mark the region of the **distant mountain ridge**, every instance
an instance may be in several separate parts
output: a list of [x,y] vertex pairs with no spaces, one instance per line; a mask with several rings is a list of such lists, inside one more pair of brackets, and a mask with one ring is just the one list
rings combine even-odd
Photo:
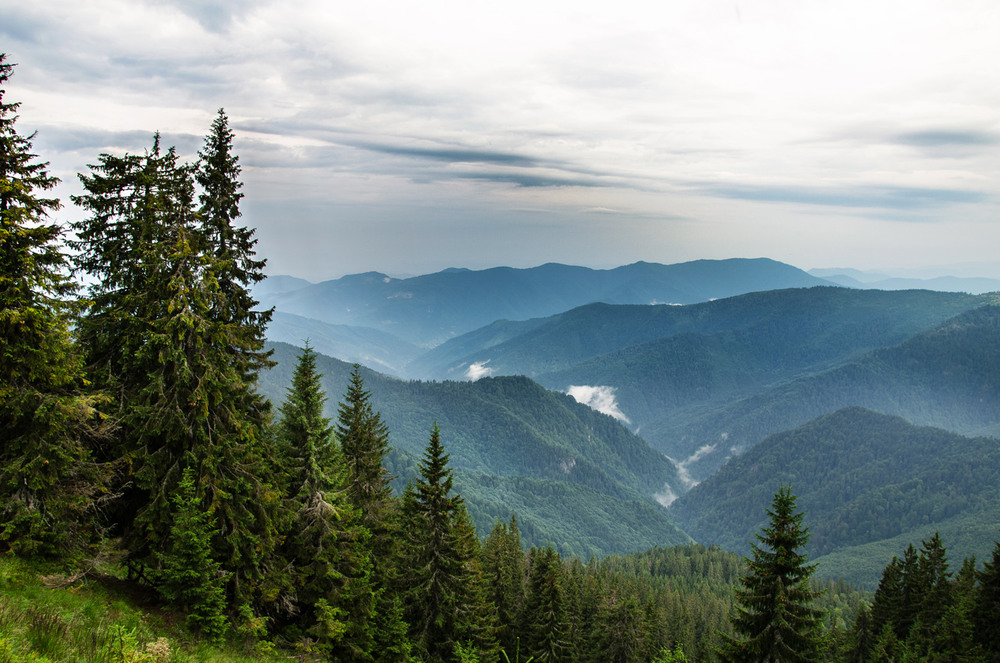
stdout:
[[689,304],[754,291],[830,284],[793,266],[764,258],[750,259],[702,260],[670,265],[640,262],[608,270],[601,270],[551,263],[528,269],[501,267],[477,271],[453,269],[399,280],[377,272],[351,275],[313,285],[283,279],[280,287],[271,287],[266,280],[254,291],[262,306],[331,324],[372,328],[395,335],[409,343],[427,348],[499,320],[522,320],[553,315],[587,303],[638,304],[665,303]]

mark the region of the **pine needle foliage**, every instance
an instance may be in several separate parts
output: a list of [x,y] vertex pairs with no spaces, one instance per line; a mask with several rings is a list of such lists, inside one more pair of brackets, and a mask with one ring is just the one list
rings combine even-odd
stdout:
[[45,196],[58,182],[32,152],[33,135],[21,136],[16,129],[18,104],[5,101],[6,88],[14,68],[0,52],[0,340],[0,518],[0,550],[9,549],[24,555],[64,555],[69,547],[85,542],[87,522],[93,517],[92,500],[103,483],[104,470],[93,461],[90,445],[103,436],[104,422],[97,410],[101,398],[87,388],[82,361],[70,333],[76,308],[69,300],[75,291],[67,277],[68,262],[60,246],[61,228],[47,220],[50,213],[60,208],[59,200]]
[[822,637],[822,612],[811,605],[819,594],[810,587],[809,580],[816,567],[807,563],[807,557],[802,551],[809,538],[808,531],[802,524],[803,514],[796,511],[796,500],[789,487],[781,487],[767,510],[771,523],[756,536],[759,544],[752,544],[752,558],[747,560],[747,573],[741,578],[735,593],[735,604],[731,619],[736,636],[724,636],[722,660],[736,662],[807,662],[820,660]]

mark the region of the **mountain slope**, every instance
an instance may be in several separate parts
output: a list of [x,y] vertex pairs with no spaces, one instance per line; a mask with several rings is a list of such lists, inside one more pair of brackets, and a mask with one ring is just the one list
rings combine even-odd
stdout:
[[721,466],[727,456],[744,451],[771,434],[796,427],[814,418],[848,406],[861,406],[884,413],[899,415],[917,424],[935,426],[963,434],[1000,436],[1000,305],[987,305],[961,314],[930,331],[921,333],[899,345],[874,351],[854,361],[815,375],[804,377],[713,410],[685,417],[674,416],[649,424],[643,434],[650,440],[671,440],[681,454],[705,448],[697,463],[688,468],[698,478],[707,477]]
[[[455,474],[478,528],[489,531],[496,519],[508,520],[515,507],[522,527],[536,534],[535,544],[553,543],[562,551],[584,554],[620,552],[689,541],[688,537],[675,527],[653,496],[676,479],[676,470],[670,462],[614,420],[575,402],[571,397],[546,390],[527,378],[514,377],[443,383],[405,382],[363,369],[366,387],[392,433],[393,470],[406,478],[412,476],[433,424],[437,422]],[[260,390],[276,404],[282,401],[296,361],[297,349],[285,344],[274,344],[278,366],[262,375]],[[351,365],[320,355],[316,360],[328,398],[327,416],[335,416],[337,400],[346,391]],[[598,549],[595,531],[612,533]],[[566,527],[569,522],[581,523],[580,529]]]
[[[720,471],[678,499],[668,509],[682,527],[702,544],[716,543],[728,549],[745,553],[754,535],[767,520],[763,508],[780,485],[792,486],[813,535],[807,549],[812,557],[825,556],[833,564],[837,554],[860,549],[875,550],[879,541],[920,540],[942,526],[954,533],[953,523],[960,521],[983,534],[973,542],[963,540],[954,554],[988,553],[1000,514],[1000,487],[995,480],[1000,472],[1000,439],[969,438],[935,428],[914,426],[901,418],[852,407],[826,415],[793,430],[771,436],[742,455],[731,459]],[[868,561],[879,571],[889,559],[880,558]],[[851,571],[840,565],[836,574],[848,577]],[[885,547],[896,555],[901,548]]]
[[332,324],[276,310],[266,331],[267,340],[301,346],[307,339],[317,352],[351,363],[359,363],[389,374],[398,375],[405,365],[422,353],[420,348],[393,335],[376,329]]
[[379,273],[360,274],[282,292],[261,287],[260,296],[263,306],[275,306],[277,310],[331,323],[374,328],[388,332],[417,345],[431,347],[453,337],[503,319],[524,320],[556,314],[587,303],[649,304],[658,302],[691,303],[758,290],[819,285],[827,283],[794,267],[766,259],[736,259],[716,261],[703,260],[673,265],[638,263],[609,270],[598,270],[552,263],[529,269],[496,268],[478,271],[454,269],[406,279],[395,279]]

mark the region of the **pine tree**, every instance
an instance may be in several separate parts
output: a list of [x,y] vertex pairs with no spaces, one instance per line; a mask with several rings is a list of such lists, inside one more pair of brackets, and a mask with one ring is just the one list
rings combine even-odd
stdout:
[[440,431],[435,423],[419,469],[419,478],[408,485],[403,498],[401,518],[406,539],[402,550],[401,587],[405,589],[404,601],[406,621],[410,624],[410,638],[419,657],[428,663],[434,663],[454,660],[456,643],[471,644],[479,651],[492,649],[492,633],[488,624],[485,588],[477,563],[478,545],[460,495],[452,495],[453,476],[448,464],[449,458],[440,442]]
[[15,128],[19,103],[5,102],[6,87],[14,68],[0,52],[0,336],[3,340],[0,352],[0,468],[0,548],[28,555],[66,553],[67,546],[82,543],[92,497],[104,480],[104,471],[92,459],[90,445],[102,436],[102,420],[95,409],[101,399],[85,387],[83,363],[69,333],[75,308],[66,300],[74,291],[66,276],[67,260],[59,245],[60,227],[47,221],[49,213],[59,208],[59,200],[44,195],[59,183],[31,151],[34,134],[22,137]]
[[205,509],[197,491],[193,466],[185,468],[172,500],[176,506],[170,531],[170,540],[164,551],[158,554],[159,566],[156,571],[159,586],[164,597],[175,607],[187,613],[186,620],[189,626],[216,641],[220,641],[226,632],[224,577],[219,564],[211,557],[211,540],[213,536],[213,519]]
[[987,653],[992,661],[1000,661],[1000,541],[996,541],[993,548],[991,559],[984,563],[982,570],[977,573],[977,578],[979,585],[975,597],[975,605],[973,616],[975,627],[975,639]]
[[371,561],[368,549],[368,533],[361,523],[360,511],[348,499],[345,468],[329,420],[321,415],[326,400],[316,368],[316,356],[307,343],[300,355],[286,399],[280,410],[278,436],[285,456],[291,459],[289,494],[294,511],[282,553],[293,569],[296,621],[300,628],[318,641],[322,650],[335,660],[352,661],[368,660],[372,650],[373,595],[370,584]]
[[531,553],[531,566],[526,597],[521,622],[521,630],[524,635],[522,646],[524,651],[536,661],[547,663],[569,660],[567,635],[568,627],[560,556],[549,546],[543,549],[534,549]]
[[277,496],[267,483],[263,444],[269,416],[266,402],[257,394],[247,362],[241,359],[246,327],[216,313],[227,308],[217,275],[223,272],[200,227],[200,215],[195,209],[194,167],[180,162],[173,148],[162,153],[157,135],[151,150],[141,157],[104,155],[81,180],[86,193],[73,199],[90,215],[75,224],[78,268],[92,274],[91,304],[79,327],[95,381],[113,392],[117,406],[118,438],[107,454],[124,459],[131,467],[130,488],[116,517],[122,525],[131,570],[140,575],[167,543],[174,505],[170,502],[190,457],[207,504],[216,521],[213,555],[227,574],[227,599],[236,608],[254,599],[265,570],[264,562],[275,543]]
[[390,483],[393,477],[384,467],[384,460],[389,451],[389,430],[371,404],[369,392],[365,390],[359,364],[354,364],[347,391],[339,404],[336,432],[345,468],[347,494],[352,504],[360,510],[362,522],[370,534],[369,546],[372,563],[372,587],[375,594],[375,611],[379,618],[374,637],[375,660],[379,663],[395,663],[406,660],[409,650],[408,640],[400,640],[400,634],[406,634],[406,625],[402,622],[401,599],[395,592],[397,571],[393,566],[398,554],[398,500],[393,498]]
[[821,643],[821,611],[809,605],[818,595],[808,585],[816,565],[808,565],[802,549],[808,541],[808,529],[802,526],[803,513],[796,513],[796,500],[788,487],[782,487],[775,496],[768,512],[770,523],[756,538],[761,545],[751,544],[753,559],[747,560],[748,569],[735,593],[735,606],[731,618],[736,637],[724,636],[723,659],[727,661],[775,661],[818,661]]

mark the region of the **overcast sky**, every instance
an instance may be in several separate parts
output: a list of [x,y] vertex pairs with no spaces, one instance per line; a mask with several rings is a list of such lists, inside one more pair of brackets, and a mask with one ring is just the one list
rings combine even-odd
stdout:
[[1000,233],[1000,2],[729,0],[585,2],[444,0],[269,1],[265,0],[0,0],[0,47],[17,66],[6,99],[21,102],[19,131],[37,131],[35,149],[64,181],[62,219],[78,218],[67,197],[77,191],[76,176],[102,152],[143,152],[157,130],[184,155],[194,156],[220,106],[229,114],[245,182],[244,221],[256,227],[269,272],[319,280],[372,269],[398,275],[424,273],[449,267],[532,266],[550,261],[604,268],[642,260],[669,263],[701,258],[769,257],[803,267],[893,268],[998,260]]

